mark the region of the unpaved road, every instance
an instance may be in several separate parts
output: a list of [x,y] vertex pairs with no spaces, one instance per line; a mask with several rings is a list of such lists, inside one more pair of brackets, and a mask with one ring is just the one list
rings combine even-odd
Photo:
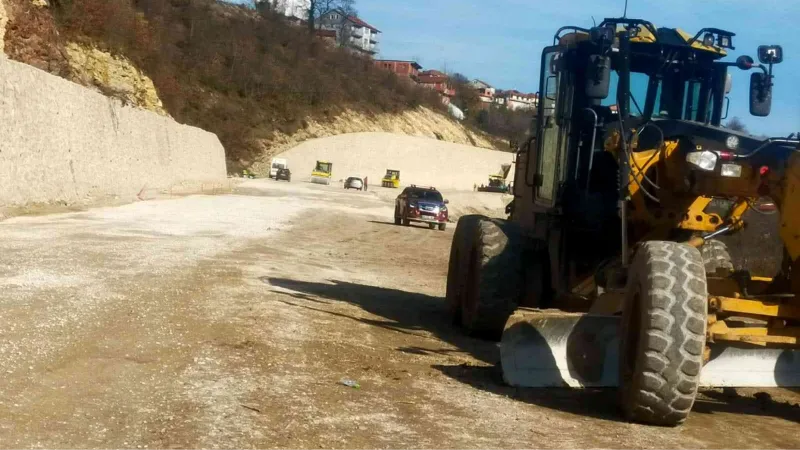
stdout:
[[[612,391],[516,390],[500,383],[496,345],[462,336],[450,326],[443,300],[448,251],[452,232],[393,226],[390,194],[362,193],[306,184],[252,180],[239,187],[239,195],[187,197],[70,214],[16,218],[0,223],[0,369],[0,447],[184,448],[189,447],[422,447],[475,448],[498,447],[717,447],[758,448],[800,446],[800,408],[781,403],[800,401],[797,392],[771,389],[766,396],[751,390],[731,397],[712,391],[701,397],[687,425],[670,430],[618,422]],[[339,385],[342,378],[358,379],[360,390]]]

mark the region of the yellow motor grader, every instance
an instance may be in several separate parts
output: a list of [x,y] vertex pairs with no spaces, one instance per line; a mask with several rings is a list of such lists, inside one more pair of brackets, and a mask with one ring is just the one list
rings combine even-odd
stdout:
[[[733,48],[733,32],[707,27],[692,35],[679,29],[658,28],[646,20],[616,18],[589,29],[572,26],[559,29],[541,57],[539,116],[529,140],[518,149],[513,200],[508,221],[468,215],[458,221],[451,249],[446,296],[455,320],[472,334],[501,337],[500,356],[505,382],[517,386],[619,386],[621,406],[629,420],[672,427],[687,419],[700,386],[800,386],[800,146],[796,137],[762,139],[723,127],[731,84],[730,70],[751,71],[749,105],[752,116],[767,116],[771,108],[774,65],[783,61],[781,46],[759,46],[757,63],[748,56],[725,62],[726,51]],[[770,214],[769,204],[777,206],[784,249],[782,269],[772,277],[753,276],[746,267],[734,267],[726,246],[716,238],[743,230],[745,212]],[[755,254],[760,248],[741,249]]]

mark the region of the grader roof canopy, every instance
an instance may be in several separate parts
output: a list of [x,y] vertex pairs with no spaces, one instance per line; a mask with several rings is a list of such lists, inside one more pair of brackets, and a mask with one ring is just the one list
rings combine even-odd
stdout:
[[[606,18],[598,28],[609,34],[609,39],[628,28],[631,33],[631,44],[654,44],[650,51],[658,51],[662,48],[667,47],[674,49],[680,48],[697,50],[705,54],[710,54],[715,60],[727,55],[727,49],[735,49],[732,39],[735,33],[716,28],[703,28],[693,36],[678,28],[658,28],[651,22],[639,19],[613,18]],[[559,29],[554,36],[554,44],[572,45],[588,39],[591,33],[595,31],[575,26],[567,26]],[[566,31],[570,31],[573,33],[561,34]]]

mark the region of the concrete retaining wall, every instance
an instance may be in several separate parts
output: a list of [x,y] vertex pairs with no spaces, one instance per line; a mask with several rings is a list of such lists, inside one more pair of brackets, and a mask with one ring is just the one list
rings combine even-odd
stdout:
[[472,190],[474,185],[487,184],[489,174],[499,172],[501,164],[511,164],[514,155],[510,153],[445,142],[427,138],[385,133],[353,133],[307,141],[278,156],[287,158],[294,180],[307,180],[318,159],[333,162],[333,180],[345,179],[350,176],[368,177],[370,186],[378,186],[387,169],[400,170],[402,184],[431,185],[441,189]]
[[45,202],[73,202],[95,197],[135,195],[143,189],[167,189],[176,184],[188,182],[223,182],[226,178],[224,149],[215,135],[199,129],[179,124],[172,120],[146,111],[126,106],[95,92],[27,65],[0,57],[0,206]]

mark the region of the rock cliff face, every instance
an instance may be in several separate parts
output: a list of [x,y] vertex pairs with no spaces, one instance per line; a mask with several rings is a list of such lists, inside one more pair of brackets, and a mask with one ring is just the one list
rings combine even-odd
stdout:
[[0,79],[4,83],[0,95],[0,181],[0,207],[53,202],[75,203],[110,196],[131,197],[147,189],[167,189],[185,182],[221,183],[226,180],[224,149],[215,135],[199,129],[179,124],[168,118],[137,108],[122,106],[120,102],[27,65],[0,57]]
[[[177,79],[147,73],[133,62],[141,54],[109,49],[117,48],[97,36],[91,37],[76,32],[56,19],[56,6],[50,6],[46,0],[0,0],[0,46],[10,58],[33,66],[120,100],[126,104],[208,129],[218,134],[225,144],[229,168],[234,173],[248,166],[258,170],[261,162],[306,140],[349,133],[370,132],[385,132],[433,138],[442,141],[488,148],[498,148],[497,140],[486,134],[468,128],[444,114],[423,106],[411,109],[395,108],[388,112],[372,113],[368,111],[387,111],[367,101],[351,104],[327,105],[334,113],[316,114],[314,108],[306,108],[300,115],[291,117],[291,127],[281,125],[289,116],[274,116],[292,101],[291,97],[256,102],[242,90],[237,97],[230,94],[232,86],[216,79],[190,80],[190,88],[182,90],[174,88]],[[261,19],[241,8],[214,3],[205,14],[230,15],[233,25]],[[280,65],[276,73],[289,73]],[[275,27],[287,26],[281,23],[271,23]],[[295,31],[287,27],[287,37]],[[287,64],[282,60],[276,60],[273,64]],[[221,54],[218,61],[225,61],[225,55]]]
[[0,0],[0,55],[5,55],[5,37],[6,27],[9,19],[3,0]]
[[104,94],[117,98],[128,104],[136,106],[163,115],[168,115],[162,104],[152,80],[124,57],[108,53],[91,46],[72,42],[67,44],[65,48],[72,74],[72,80],[85,86],[94,87]]

